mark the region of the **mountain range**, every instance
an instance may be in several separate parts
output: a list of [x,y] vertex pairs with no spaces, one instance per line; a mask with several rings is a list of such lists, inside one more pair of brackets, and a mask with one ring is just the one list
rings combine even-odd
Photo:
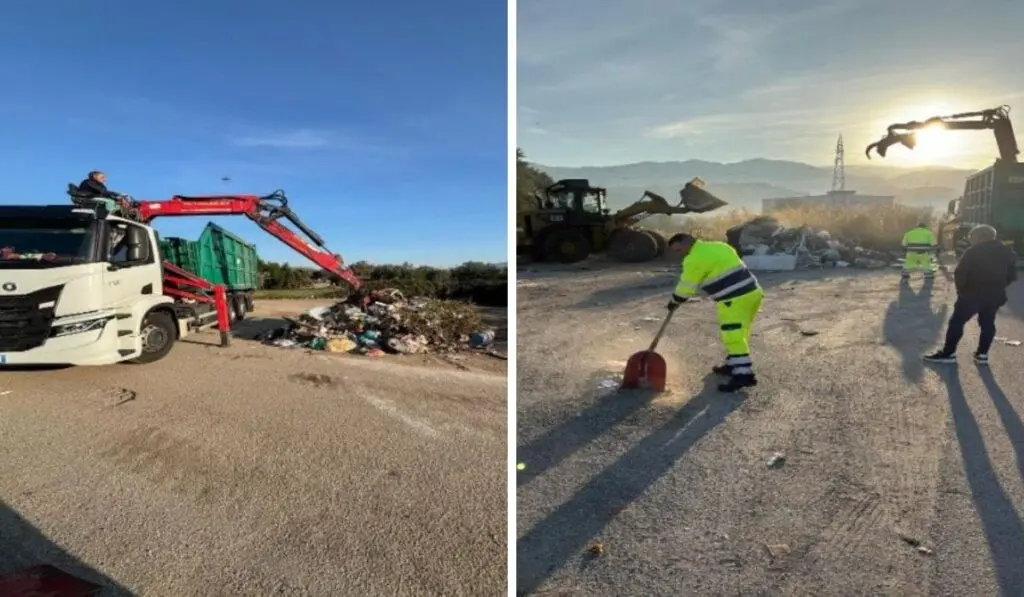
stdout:
[[[536,168],[550,175],[553,179],[582,178],[590,180],[591,184],[608,189],[608,204],[613,209],[620,208],[638,199],[646,188],[672,200],[685,182],[695,177],[703,178],[708,189],[735,208],[760,211],[761,199],[823,194],[832,187],[833,168],[792,161],[760,159],[723,163],[695,160],[664,162],[647,162],[610,166],[561,167],[533,164]],[[965,178],[975,170],[940,167],[909,168],[865,165],[854,165],[845,167],[845,188],[866,195],[893,195],[899,204],[945,209],[949,200],[962,195]]]

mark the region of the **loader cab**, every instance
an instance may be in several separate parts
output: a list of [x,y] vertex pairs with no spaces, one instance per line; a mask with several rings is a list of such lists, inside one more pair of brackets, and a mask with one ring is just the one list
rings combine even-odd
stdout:
[[587,224],[597,221],[604,221],[609,212],[606,206],[606,189],[592,186],[587,179],[562,179],[547,187],[538,198],[540,210],[540,218],[548,222],[561,223],[570,225]]

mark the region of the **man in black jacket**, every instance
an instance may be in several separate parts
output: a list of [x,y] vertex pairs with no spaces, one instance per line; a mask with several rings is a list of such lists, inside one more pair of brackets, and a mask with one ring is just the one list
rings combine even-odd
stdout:
[[122,197],[121,194],[109,190],[106,186],[106,176],[104,172],[100,171],[91,171],[86,179],[81,182],[78,186],[78,196],[85,199],[94,199],[98,198],[105,199],[118,199]]
[[955,353],[966,323],[973,317],[977,316],[981,335],[973,360],[980,365],[988,365],[988,352],[996,334],[995,323],[997,310],[1007,302],[1006,288],[1017,279],[1016,270],[1016,256],[1009,248],[996,239],[996,231],[992,226],[980,225],[973,228],[970,233],[970,247],[962,256],[954,272],[957,297],[947,328],[945,343],[942,349],[923,358],[927,361],[941,363],[952,363],[956,361]]

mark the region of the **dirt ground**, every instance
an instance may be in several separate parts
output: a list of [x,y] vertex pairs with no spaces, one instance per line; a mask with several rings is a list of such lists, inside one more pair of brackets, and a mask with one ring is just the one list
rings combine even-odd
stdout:
[[[1024,595],[1024,388],[1023,347],[996,341],[989,369],[976,367],[968,358],[977,340],[977,326],[969,325],[958,366],[924,366],[919,356],[940,341],[955,291],[942,275],[929,287],[919,278],[902,285],[895,272],[839,270],[761,276],[767,295],[751,344],[760,385],[745,395],[719,394],[709,370],[723,358],[711,303],[703,301],[680,308],[659,348],[670,366],[669,392],[656,396],[615,390],[627,355],[650,344],[678,271],[662,263],[642,268],[589,263],[583,267],[530,268],[519,272],[517,378],[518,449],[517,536],[518,594],[627,596],[734,595]],[[1018,284],[998,320],[999,337],[1024,341],[1024,289]],[[781,465],[767,466],[776,452],[786,456]]]
[[[283,326],[287,323],[282,317],[292,317],[310,308],[334,304],[330,299],[290,299],[268,300],[255,300],[254,310],[245,321],[234,324],[234,334],[243,338],[253,338],[268,330]],[[468,350],[450,354],[440,353],[432,353],[417,355],[389,355],[383,358],[396,365],[409,365],[427,367],[452,368],[467,371],[487,372],[499,375],[507,375],[508,371],[507,361],[477,350]],[[508,355],[508,308],[479,307],[484,323],[496,332],[495,341],[491,347],[496,352],[504,355]],[[337,355],[337,358],[365,359],[366,357],[357,356]]]
[[[344,358],[301,350],[285,350],[240,339],[223,349],[212,332],[181,342],[165,360],[151,365],[3,372],[0,385],[0,573],[49,562],[107,586],[106,595],[234,596],[239,595],[504,595],[506,591],[507,518],[506,461],[507,382],[504,374],[407,363],[400,359]],[[270,317],[276,308],[292,314],[294,305],[264,302],[257,317]]]

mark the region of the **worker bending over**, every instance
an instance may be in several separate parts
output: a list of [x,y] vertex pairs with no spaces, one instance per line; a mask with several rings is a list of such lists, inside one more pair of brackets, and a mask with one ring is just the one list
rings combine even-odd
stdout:
[[936,249],[936,237],[926,223],[920,222],[913,228],[905,233],[902,242],[903,247],[906,251],[901,278],[908,279],[913,270],[922,271],[925,279],[931,279],[934,274],[932,256]]
[[699,240],[688,234],[675,234],[669,240],[667,248],[682,255],[682,273],[667,308],[672,311],[702,290],[715,302],[722,341],[726,351],[726,364],[712,368],[715,374],[729,376],[729,381],[718,386],[719,391],[734,392],[757,384],[749,349],[750,328],[759,310],[763,297],[763,291],[754,275],[750,272],[734,248],[724,242]]

